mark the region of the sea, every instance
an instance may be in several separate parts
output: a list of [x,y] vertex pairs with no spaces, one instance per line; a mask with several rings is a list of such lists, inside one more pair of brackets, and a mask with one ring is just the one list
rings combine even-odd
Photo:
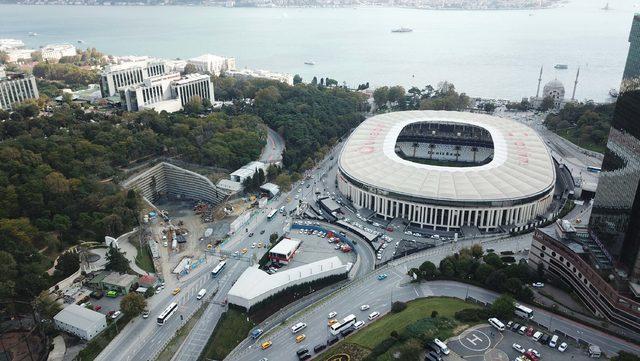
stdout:
[[[611,0],[606,11],[607,0],[571,0],[555,8],[534,10],[484,10],[480,11],[361,7],[351,8],[234,8],[187,6],[130,6],[0,5],[0,38],[20,38],[30,47],[37,48],[50,43],[68,42],[80,47],[94,47],[105,53],[117,55],[143,55],[183,59],[209,53],[235,58],[239,68],[263,69],[301,75],[304,81],[329,77],[351,86],[369,82],[372,88],[383,85],[434,86],[443,81],[453,82],[457,90],[475,97],[496,98],[515,100],[535,95],[540,70],[543,66],[542,84],[556,78],[565,84],[567,97],[571,97],[578,68],[580,69],[575,95],[578,100],[610,101],[609,90],[619,86],[628,49],[628,37],[634,13],[640,11],[638,0]],[[410,33],[394,33],[390,30],[401,27],[412,28]],[[567,70],[554,69],[555,64],[567,64]]]

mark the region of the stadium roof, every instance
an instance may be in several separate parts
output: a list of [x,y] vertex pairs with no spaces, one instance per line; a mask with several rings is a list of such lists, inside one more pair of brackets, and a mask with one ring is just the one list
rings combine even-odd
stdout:
[[256,267],[250,267],[245,270],[230,290],[229,289],[228,295],[242,298],[250,300],[258,297],[275,289],[287,286],[288,284],[301,283],[297,281],[314,276],[318,274],[329,272],[338,268],[344,268],[344,272],[348,272],[348,265],[342,263],[336,255],[332,257],[297,267],[282,269],[278,272],[270,275]]
[[[481,114],[443,111],[407,111],[383,114],[367,119],[351,134],[342,151],[339,164],[342,172],[354,180],[375,188],[383,193],[386,191],[413,197],[457,201],[492,201],[513,200],[538,195],[551,189],[555,182],[555,171],[552,159],[544,143],[535,131],[524,125],[510,119]],[[401,131],[406,126],[416,122],[450,123],[469,124],[486,129],[491,135],[494,145],[494,159],[489,163],[473,167],[455,167],[421,164],[400,158],[395,152],[396,141]]]

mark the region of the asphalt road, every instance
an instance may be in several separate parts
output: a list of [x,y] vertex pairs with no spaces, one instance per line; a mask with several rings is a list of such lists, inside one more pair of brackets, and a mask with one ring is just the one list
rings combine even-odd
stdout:
[[284,151],[285,146],[284,139],[275,131],[270,128],[267,128],[267,142],[259,159],[259,161],[266,163],[274,163],[282,161],[282,155]]
[[[311,350],[315,345],[325,343],[331,337],[327,325],[327,315],[333,311],[338,312],[338,320],[349,314],[354,314],[359,319],[369,323],[367,316],[370,312],[377,311],[383,314],[389,313],[392,301],[404,301],[431,296],[450,296],[464,299],[468,296],[484,302],[491,302],[500,295],[492,291],[456,282],[445,281],[425,282],[416,284],[410,283],[410,277],[405,275],[407,270],[429,260],[437,264],[444,257],[473,242],[469,241],[431,249],[393,262],[352,283],[316,304],[290,318],[285,325],[266,333],[258,340],[245,342],[233,351],[226,360],[259,360],[264,357],[270,360],[298,360],[295,353],[302,345]],[[640,347],[543,310],[534,308],[536,321],[561,331],[571,336],[599,346],[608,354],[624,350],[640,353]],[[484,248],[493,248],[497,252],[507,250],[519,251],[529,247],[531,239],[529,235],[502,239],[483,243]],[[295,339],[289,327],[298,322],[305,322],[308,326],[303,332],[307,338],[300,344],[295,343]],[[273,341],[273,345],[267,350],[260,350],[260,343],[267,340]],[[377,274],[385,273],[389,276],[383,281],[377,281]],[[363,312],[358,308],[363,304],[370,304],[370,309]]]

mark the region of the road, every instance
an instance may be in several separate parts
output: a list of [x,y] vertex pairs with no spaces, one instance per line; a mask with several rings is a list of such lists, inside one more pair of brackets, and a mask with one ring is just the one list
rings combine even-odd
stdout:
[[[418,298],[433,296],[450,296],[464,299],[468,296],[484,302],[491,302],[500,295],[491,291],[457,282],[443,281],[416,283],[410,283],[411,278],[406,275],[407,270],[428,260],[437,264],[441,259],[465,246],[469,246],[474,241],[463,241],[458,243],[432,249],[391,262],[387,265],[348,285],[339,291],[290,318],[286,324],[266,333],[257,341],[252,340],[244,342],[229,355],[226,360],[256,361],[265,357],[270,360],[297,361],[296,350],[303,346],[311,350],[316,345],[325,343],[332,336],[327,326],[327,315],[333,311],[338,312],[338,320],[351,313],[368,323],[367,315],[375,310],[383,314],[389,313],[392,301],[407,301]],[[574,337],[599,346],[608,354],[624,350],[639,353],[640,347],[543,310],[534,308],[537,321]],[[505,250],[521,250],[530,246],[531,234],[518,237],[501,239],[482,243],[485,248],[494,248],[497,252]],[[307,327],[303,332],[307,338],[300,344],[296,343],[289,327],[298,322],[305,322]],[[273,341],[273,345],[268,350],[261,350],[259,344],[267,340]],[[383,281],[376,280],[379,273],[385,273],[389,276]],[[368,311],[359,311],[362,304],[371,305]]]
[[263,149],[262,153],[259,159],[259,161],[270,164],[280,162],[282,161],[282,155],[284,151],[285,146],[284,139],[275,131],[267,127],[267,143]]

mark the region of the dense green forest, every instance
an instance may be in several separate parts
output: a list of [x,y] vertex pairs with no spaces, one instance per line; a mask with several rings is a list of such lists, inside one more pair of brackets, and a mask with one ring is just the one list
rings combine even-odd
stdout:
[[584,148],[600,152],[604,152],[613,115],[615,103],[606,104],[582,103],[577,104],[569,102],[560,110],[558,114],[549,114],[545,120],[544,124],[551,130],[578,145]]
[[20,106],[15,113],[0,112],[0,236],[0,258],[7,271],[0,273],[0,297],[31,298],[51,282],[43,272],[51,265],[44,255],[55,254],[66,246],[83,241],[102,241],[105,235],[116,236],[131,229],[136,222],[138,200],[135,193],[125,191],[118,187],[111,178],[119,179],[120,169],[139,159],[145,159],[160,155],[179,156],[184,160],[224,167],[234,168],[258,157],[264,143],[264,132],[257,117],[250,115],[228,116],[220,112],[204,117],[190,117],[183,114],[170,115],[151,112],[132,113],[121,116],[96,113],[86,113],[80,109],[64,105],[49,116],[37,116],[37,106],[32,104]]

